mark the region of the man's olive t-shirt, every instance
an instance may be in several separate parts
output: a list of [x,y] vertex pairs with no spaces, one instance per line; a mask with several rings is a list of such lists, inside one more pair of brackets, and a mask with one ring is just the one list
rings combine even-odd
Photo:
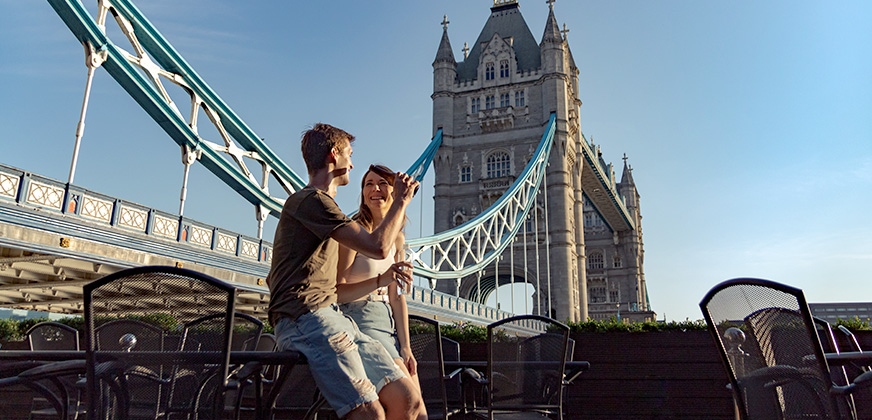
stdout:
[[285,203],[276,229],[270,274],[267,281],[271,292],[269,308],[270,323],[274,326],[280,317],[288,317],[293,320],[301,315],[335,303],[337,299],[335,290],[338,259],[338,243],[329,236],[333,231],[352,222],[339,208],[334,199],[325,192],[316,188],[307,186],[289,197]]

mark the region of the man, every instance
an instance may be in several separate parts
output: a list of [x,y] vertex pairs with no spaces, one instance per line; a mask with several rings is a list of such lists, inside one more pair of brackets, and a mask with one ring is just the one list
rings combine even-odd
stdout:
[[[287,198],[275,233],[272,265],[268,280],[271,293],[269,315],[280,348],[297,350],[306,356],[317,385],[338,416],[353,419],[408,419],[421,417],[424,410],[421,396],[408,377],[403,374],[380,343],[359,332],[355,324],[341,313],[336,304],[336,284],[339,243],[370,257],[380,259],[386,258],[403,224],[404,213],[418,183],[406,174],[398,172],[394,188],[394,201],[382,223],[370,233],[341,212],[334,200],[338,187],[349,183],[353,136],[342,130],[320,122],[303,134],[301,147],[309,176],[309,185]],[[411,281],[411,265],[404,262],[395,264],[386,272],[360,286],[358,291],[361,296],[397,280],[409,285]]]

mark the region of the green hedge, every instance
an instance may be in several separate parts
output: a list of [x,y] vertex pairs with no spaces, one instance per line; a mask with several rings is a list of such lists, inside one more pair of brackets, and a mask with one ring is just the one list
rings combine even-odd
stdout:
[[[625,323],[612,318],[604,321],[567,322],[571,332],[647,332],[670,331],[690,331],[707,330],[704,320],[689,321]],[[457,323],[440,325],[440,330],[443,336],[458,342],[487,342],[487,327],[469,323],[461,322]],[[22,320],[0,319],[0,340],[11,341],[23,340],[27,331],[34,325],[40,322],[48,321],[48,317]],[[163,314],[150,314],[142,316],[128,316],[124,319],[137,319],[160,327],[167,331],[175,330],[179,327],[178,323],[173,317]],[[872,330],[868,319],[863,320],[856,317],[848,320],[841,319],[837,320],[836,325],[843,325],[853,331],[867,331]],[[55,321],[71,326],[84,334],[84,319],[80,317],[61,318]],[[264,333],[274,333],[270,325],[264,324]],[[101,322],[109,322],[108,318]]]

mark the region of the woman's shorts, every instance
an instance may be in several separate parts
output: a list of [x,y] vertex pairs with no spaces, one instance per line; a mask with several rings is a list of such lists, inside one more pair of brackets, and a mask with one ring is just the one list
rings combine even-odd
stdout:
[[365,300],[363,301],[357,301],[341,304],[340,309],[344,314],[352,318],[358,326],[361,332],[382,343],[390,355],[395,359],[401,359],[399,352],[399,345],[396,332],[396,328],[390,304],[386,302]]

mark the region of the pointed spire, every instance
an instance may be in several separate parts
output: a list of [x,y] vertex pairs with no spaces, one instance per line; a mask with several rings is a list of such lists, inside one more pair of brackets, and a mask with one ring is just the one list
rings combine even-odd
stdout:
[[438,49],[436,59],[435,57],[435,62],[443,62],[456,63],[452,50],[449,39],[447,31],[448,25],[450,23],[447,18],[447,15],[444,15],[442,23],[443,29],[443,33],[441,41]]
[[549,42],[562,42],[563,38],[560,28],[554,15],[553,6],[554,0],[548,0],[545,2],[549,4],[549,14],[547,18],[546,23],[545,30],[542,39],[542,43]]
[[624,163],[621,180],[622,185],[625,183],[630,184],[635,184],[632,175],[632,167],[628,163],[628,158],[625,152],[623,158]]

